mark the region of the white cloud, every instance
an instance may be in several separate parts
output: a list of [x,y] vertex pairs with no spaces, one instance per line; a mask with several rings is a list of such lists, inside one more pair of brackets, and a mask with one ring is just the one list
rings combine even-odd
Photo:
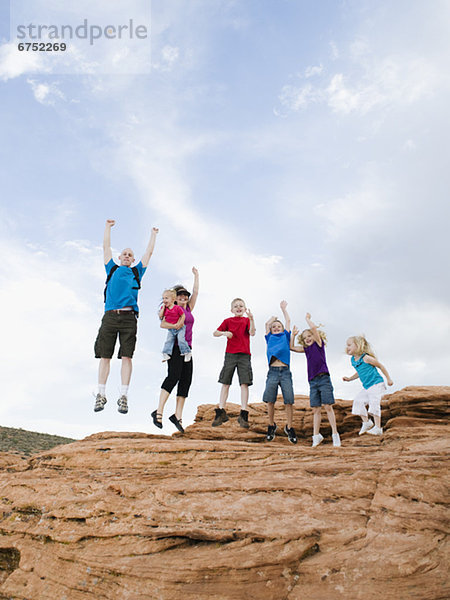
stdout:
[[325,203],[318,204],[315,209],[318,216],[326,222],[326,229],[329,237],[334,240],[347,236],[350,237],[364,237],[366,231],[374,226],[379,221],[388,219],[387,214],[390,208],[382,190],[372,187],[369,184],[357,192],[350,193],[343,197],[334,199]]
[[306,68],[305,73],[305,77],[308,78],[313,77],[319,75],[323,72],[323,65],[321,64],[317,66],[310,66]]
[[282,107],[290,111],[298,111],[307,108],[311,103],[320,102],[324,96],[324,92],[310,83],[308,83],[300,87],[292,85],[284,85],[278,97]]
[[46,105],[53,106],[59,100],[66,100],[65,96],[55,83],[47,84],[49,83],[41,83],[35,80],[31,79],[27,79],[27,81],[30,85],[32,89],[35,99],[40,103]]
[[353,113],[364,115],[377,109],[387,111],[400,106],[411,104],[436,93],[438,88],[449,85],[447,73],[443,79],[437,66],[432,62],[421,57],[407,55],[378,58],[369,53],[368,43],[359,40],[351,46],[351,62],[344,71],[333,73],[328,79],[323,75],[324,67],[308,67],[305,72],[305,77],[309,78],[313,75],[320,77],[320,81],[315,85],[309,81],[305,84],[295,85],[291,84],[283,86],[279,95],[280,104],[285,109],[293,112],[304,110],[314,103],[327,104],[332,111],[346,115]]
[[180,51],[178,47],[167,45],[162,47],[160,54],[160,58],[158,61],[153,54],[152,67],[154,69],[165,72],[172,70],[178,62],[179,60]]
[[44,53],[19,51],[16,43],[9,43],[0,46],[0,78],[4,81],[18,77],[24,74],[40,72],[50,72],[50,68],[43,54]]
[[338,73],[333,76],[326,90],[327,100],[328,105],[333,111],[348,114],[352,112],[359,112],[363,115],[376,108],[382,108],[386,109],[401,105],[414,103],[423,97],[434,93],[439,82],[439,78],[434,66],[423,59],[406,59],[400,60],[390,57],[366,67],[366,71],[360,79],[354,83],[347,82],[343,73]]
[[336,43],[332,41],[329,43],[331,59],[333,60],[337,60],[338,59],[340,55],[338,47]]

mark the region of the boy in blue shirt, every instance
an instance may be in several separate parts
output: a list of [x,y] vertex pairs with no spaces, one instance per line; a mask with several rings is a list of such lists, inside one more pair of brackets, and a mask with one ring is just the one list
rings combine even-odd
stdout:
[[283,300],[280,305],[285,321],[285,327],[274,315],[265,324],[266,331],[267,355],[269,366],[263,398],[263,402],[267,403],[269,423],[266,438],[269,442],[274,439],[277,426],[274,420],[274,407],[277,396],[278,386],[280,386],[283,398],[286,413],[287,423],[284,430],[290,442],[296,444],[297,440],[293,424],[293,414],[294,396],[292,378],[290,367],[290,318],[286,310],[287,302]]

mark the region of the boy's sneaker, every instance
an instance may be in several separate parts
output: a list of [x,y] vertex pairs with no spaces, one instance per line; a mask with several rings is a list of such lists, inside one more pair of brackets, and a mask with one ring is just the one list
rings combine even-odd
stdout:
[[275,422],[274,425],[269,425],[268,428],[266,438],[267,441],[272,441],[275,437],[275,433],[277,429],[277,426]]
[[379,436],[383,434],[383,429],[380,427],[374,426],[373,428],[366,432],[369,434]]
[[240,413],[239,417],[237,419],[238,422],[241,427],[244,428],[248,429],[249,428],[248,417],[248,411],[246,410],[241,410]]
[[365,433],[370,429],[373,427],[374,423],[370,419],[367,421],[362,423],[361,430],[360,428],[359,435],[361,435]]
[[335,433],[337,434],[332,434],[332,439],[334,448],[335,447],[340,447],[341,445],[341,443],[339,433]]
[[124,414],[126,414],[128,411],[127,397],[124,395],[122,395],[118,400],[117,402],[118,406],[118,412]]
[[191,361],[192,357],[192,352],[190,352],[184,355],[184,362],[188,362]]
[[107,401],[106,397],[99,393],[96,396],[95,404],[94,408],[94,412],[98,412],[103,410],[105,405]]
[[178,419],[174,413],[173,415],[169,416],[169,421],[171,421],[181,433],[184,433],[185,431],[182,425],[181,420]]
[[215,410],[215,418],[212,423],[212,426],[215,427],[219,426],[228,421],[229,419],[225,409],[217,408]]
[[324,439],[322,435],[320,433],[316,435],[313,435],[312,438],[312,447],[315,447],[319,445],[323,440]]
[[171,357],[172,356],[166,353],[163,353],[162,363],[163,362],[164,362],[168,361]]
[[284,432],[288,437],[289,442],[295,444],[297,443],[297,439],[294,428],[292,426],[290,429],[286,423],[284,430]]

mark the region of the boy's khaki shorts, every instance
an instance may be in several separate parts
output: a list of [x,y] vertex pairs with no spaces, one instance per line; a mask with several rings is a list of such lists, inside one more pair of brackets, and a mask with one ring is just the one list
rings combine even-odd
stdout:
[[253,377],[251,365],[251,357],[249,354],[241,353],[225,353],[225,357],[224,364],[219,376],[219,383],[227,385],[231,385],[234,373],[237,367],[239,381],[239,385],[252,385],[253,381]]

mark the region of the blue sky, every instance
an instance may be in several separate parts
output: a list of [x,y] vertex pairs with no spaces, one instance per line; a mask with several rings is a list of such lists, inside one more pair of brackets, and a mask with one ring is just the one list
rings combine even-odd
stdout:
[[[66,14],[53,1],[30,0],[12,21],[34,14],[57,14],[60,21],[119,22],[130,17],[151,23],[151,40],[143,44],[102,41],[94,46],[73,39],[64,56],[17,52],[17,42],[5,26],[8,4],[3,0],[0,55],[1,179],[0,237],[4,259],[0,268],[0,306],[4,317],[2,363],[5,400],[0,411],[2,425],[81,437],[101,430],[136,430],[157,433],[150,421],[165,371],[159,357],[164,338],[156,313],[162,289],[179,281],[191,288],[193,264],[200,270],[201,292],[195,312],[194,351],[195,377],[184,420],[192,423],[198,404],[217,402],[219,391],[217,377],[223,360],[224,340],[212,338],[212,332],[229,313],[229,300],[241,295],[255,314],[257,330],[252,346],[255,381],[250,400],[261,401],[266,372],[264,322],[279,311],[279,300],[286,299],[293,322],[302,328],[306,311],[323,324],[329,338],[328,359],[337,397],[352,399],[360,383],[343,384],[342,377],[352,372],[343,350],[347,336],[365,332],[395,381],[394,391],[408,385],[448,384],[450,318],[448,270],[449,174],[447,153],[449,88],[448,62],[450,9],[448,2],[302,1],[163,0],[124,2],[95,2],[81,1]],[[115,359],[106,393],[110,401],[102,413],[94,414],[92,392],[96,390],[97,364],[91,352],[103,309],[102,235],[106,218],[117,219],[111,238],[115,257],[128,245],[141,256],[154,224],[161,229],[140,296],[141,318],[127,417],[118,414],[115,405],[119,382],[119,364]],[[304,357],[292,356],[295,391],[308,393]],[[239,392],[235,383],[229,399],[238,402]],[[166,417],[174,411],[170,398]]]

